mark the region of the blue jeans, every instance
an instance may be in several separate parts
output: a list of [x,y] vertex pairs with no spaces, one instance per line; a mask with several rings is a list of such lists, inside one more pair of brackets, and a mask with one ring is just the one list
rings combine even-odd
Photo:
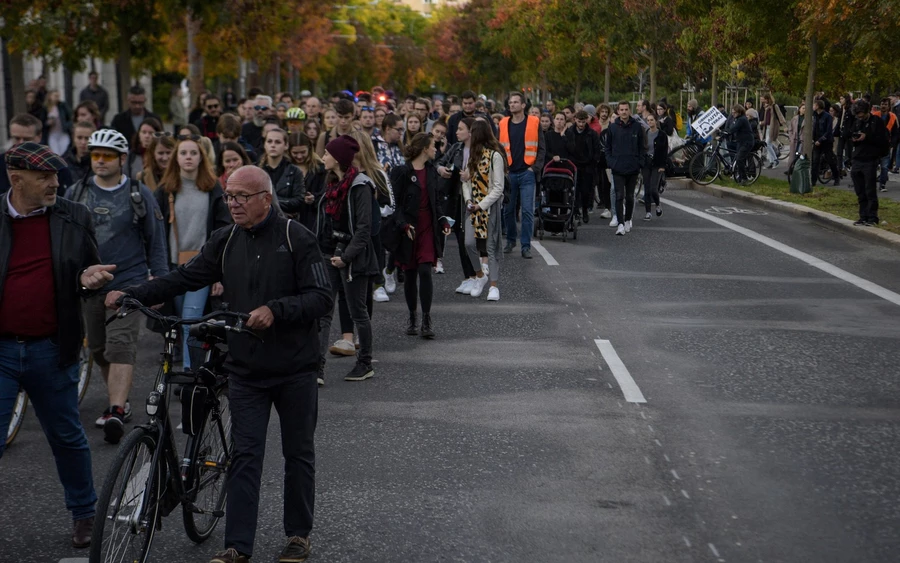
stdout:
[[880,173],[878,183],[882,185],[886,184],[888,180],[888,172],[890,168],[890,153],[880,159]]
[[[175,303],[176,311],[185,319],[194,319],[202,317],[206,302],[210,292],[210,288],[206,287],[198,291],[188,292],[181,296],[175,297]],[[189,342],[189,326],[182,326],[183,336],[182,340],[183,344],[183,364],[186,369],[191,367],[191,362],[189,350],[189,343],[193,348],[198,348],[197,344],[193,340]]]
[[533,233],[536,180],[533,170],[527,168],[526,170],[509,174],[511,190],[510,195],[510,200],[504,212],[507,242],[514,245],[517,237],[516,210],[517,203],[521,197],[521,251],[531,248],[531,238]]
[[[66,506],[75,521],[94,516],[97,498],[93,484],[91,456],[84,429],[79,418],[77,387],[79,378],[77,362],[69,366],[59,367],[59,347],[49,338],[20,343],[16,339],[0,337],[0,426],[4,433],[9,426],[16,397],[20,386],[26,391],[46,436],[54,456],[59,477],[64,489]],[[5,440],[0,440],[0,459],[5,447]]]

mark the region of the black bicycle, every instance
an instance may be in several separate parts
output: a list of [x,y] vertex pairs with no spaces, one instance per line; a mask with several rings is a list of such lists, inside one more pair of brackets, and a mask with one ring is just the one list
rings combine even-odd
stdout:
[[[189,320],[163,315],[131,298],[123,298],[120,311],[107,322],[137,311],[159,322],[164,328],[164,348],[154,386],[146,401],[146,411],[150,418],[146,424],[137,426],[123,439],[103,486],[98,502],[91,544],[90,563],[145,563],[148,559],[155,532],[162,527],[162,520],[181,504],[185,530],[191,540],[199,544],[208,539],[223,515],[226,497],[225,480],[232,454],[230,410],[228,404],[226,378],[221,372],[227,354],[223,348],[227,332],[247,334],[261,340],[258,335],[243,327],[249,315],[228,311],[216,311],[200,318]],[[190,335],[202,342],[206,353],[205,362],[194,372],[175,372],[172,368],[177,336],[184,325],[191,325]],[[179,457],[169,411],[171,389],[176,385],[182,385],[181,396],[183,430],[188,436],[183,455]],[[228,325],[222,318],[236,321]]]
[[702,185],[710,184],[721,175],[729,176],[733,174],[737,183],[745,186],[753,184],[758,178],[762,167],[760,153],[760,143],[757,143],[744,160],[744,176],[739,176],[736,164],[736,151],[727,148],[721,141],[730,135],[721,131],[710,144],[702,151],[694,155],[689,161],[688,168],[690,178],[695,182]]

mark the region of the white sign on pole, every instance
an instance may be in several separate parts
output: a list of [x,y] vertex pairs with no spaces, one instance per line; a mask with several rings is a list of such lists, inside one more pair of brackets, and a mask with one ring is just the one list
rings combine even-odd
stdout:
[[701,137],[707,137],[720,127],[725,124],[726,118],[717,108],[712,107],[698,117],[695,121],[691,122],[692,129]]

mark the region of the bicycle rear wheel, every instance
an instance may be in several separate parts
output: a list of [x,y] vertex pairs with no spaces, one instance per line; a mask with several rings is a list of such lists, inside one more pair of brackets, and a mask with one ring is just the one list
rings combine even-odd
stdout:
[[231,458],[231,415],[227,393],[227,385],[217,389],[216,395],[219,401],[218,413],[211,408],[208,413],[197,439],[197,444],[192,456],[193,463],[186,489],[192,492],[193,507],[183,506],[184,525],[186,533],[191,540],[199,544],[209,538],[221,518],[226,499],[226,477]]
[[760,156],[756,153],[752,153],[745,159],[745,176],[740,179],[739,184],[744,186],[748,186],[754,183],[759,177],[761,172],[762,164]]
[[27,410],[28,398],[26,392],[20,388],[16,398],[5,441],[7,448],[13,441],[21,428]]
[[777,157],[779,161],[785,160],[789,156],[790,150],[790,140],[788,134],[784,132],[780,132],[777,137],[776,143]]
[[694,182],[703,185],[707,185],[713,182],[718,177],[721,172],[721,163],[714,153],[704,150],[694,155],[691,159],[688,166],[688,171],[691,178]]
[[146,563],[158,523],[160,507],[160,497],[163,486],[164,473],[152,460],[159,441],[145,429],[138,427],[128,434],[122,442],[105,480],[98,502],[91,543],[90,563]]
[[78,402],[80,404],[86,394],[93,368],[93,357],[87,345],[87,340],[85,337],[80,354],[79,383],[78,384]]

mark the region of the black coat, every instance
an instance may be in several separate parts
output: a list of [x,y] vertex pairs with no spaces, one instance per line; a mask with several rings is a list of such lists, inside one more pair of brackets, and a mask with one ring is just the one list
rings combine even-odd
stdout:
[[[273,191],[277,197],[280,208],[287,215],[294,216],[301,211],[306,191],[303,172],[284,156],[277,169],[273,170],[263,165],[263,169],[271,176],[273,183]],[[282,171],[279,177],[273,177],[276,171]]]
[[288,228],[287,219],[279,216],[273,210],[264,222],[251,229],[234,226],[216,230],[195,258],[164,276],[126,289],[125,293],[146,304],[162,303],[189,291],[195,291],[221,281],[224,287],[223,301],[230,303],[230,310],[247,313],[265,305],[272,311],[274,322],[270,328],[259,332],[265,342],[260,342],[248,335],[227,333],[228,352],[225,368],[229,374],[246,379],[264,379],[314,373],[318,370],[320,357],[318,330],[318,320],[333,308],[333,299],[322,256],[311,232],[295,222]]
[[[130,144],[136,132],[136,131],[132,122],[130,110],[126,109],[126,110],[116,115],[111,122],[110,127],[122,133]],[[157,115],[149,111],[145,111],[142,121],[148,118],[156,118],[161,124],[164,121]]]
[[305,203],[305,199],[300,205],[300,210],[297,214],[297,220],[311,230],[315,230],[318,201],[324,193],[325,189],[325,181],[326,173],[323,165],[319,164],[316,168],[310,169],[304,176],[303,182],[305,190],[313,195],[315,199],[311,204]]
[[[233,222],[228,207],[223,198],[224,192],[217,182],[212,191],[208,192],[209,198],[209,211],[207,215],[207,225],[206,232],[208,240],[212,232],[222,227],[230,225]],[[169,195],[161,185],[154,193],[163,217],[166,231],[167,256],[171,256],[171,250],[168,246],[169,239],[171,231],[171,224],[169,221],[170,214]],[[177,199],[178,195],[174,193],[173,204]]]
[[457,142],[450,146],[446,153],[440,158],[437,164],[449,168],[453,165],[454,169],[449,180],[438,175],[438,191],[441,202],[446,213],[458,223],[462,220],[462,194],[460,174],[463,165],[464,151],[464,142]]
[[[391,181],[394,191],[396,206],[394,214],[397,226],[404,231],[407,225],[411,225],[420,231],[417,224],[421,195],[421,187],[415,172],[410,163],[402,165],[391,170]],[[437,190],[439,176],[435,166],[429,161],[425,166],[426,174],[426,186],[432,217],[432,226],[434,231],[435,257],[442,257],[440,241],[443,227],[449,225],[443,209]],[[396,260],[403,264],[408,263],[411,259],[413,251],[413,242],[405,235],[401,237],[400,246],[395,256]]]
[[755,144],[755,140],[749,120],[744,114],[735,119],[731,127],[730,132],[732,136],[731,139],[738,148],[751,148]]
[[607,162],[614,175],[634,175],[639,173],[645,151],[645,137],[643,126],[633,118],[624,126],[618,117],[614,122],[610,123],[605,148]]
[[[82,298],[90,292],[81,292],[80,276],[87,267],[100,263],[96,239],[90,213],[85,206],[58,197],[56,203],[46,211],[50,216],[50,232],[55,292],[55,296],[34,296],[38,298],[51,299],[55,297],[58,323],[58,337],[60,367],[70,365],[77,361],[82,346],[83,330],[81,311]],[[13,240],[12,219],[9,214],[7,197],[1,197],[0,202],[0,297],[2,297]]]
[[667,163],[668,151],[668,137],[660,129],[654,141],[653,152],[653,158],[646,164],[653,169],[665,168]]
[[340,221],[336,223],[325,213],[326,197],[319,198],[317,205],[316,238],[322,251],[329,256],[337,245],[331,234],[336,230],[350,235],[351,239],[346,243],[341,255],[342,260],[349,265],[351,275],[376,275],[379,271],[377,259],[372,241],[374,193],[375,188],[372,180],[364,174],[360,173],[353,180],[343,207]]
[[565,134],[566,150],[570,158],[582,173],[593,173],[598,162],[601,149],[599,134],[590,128],[586,126],[584,130],[579,133],[576,126],[572,126],[566,130]]

